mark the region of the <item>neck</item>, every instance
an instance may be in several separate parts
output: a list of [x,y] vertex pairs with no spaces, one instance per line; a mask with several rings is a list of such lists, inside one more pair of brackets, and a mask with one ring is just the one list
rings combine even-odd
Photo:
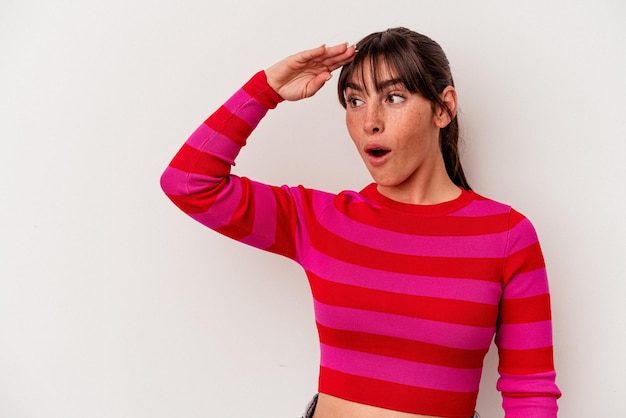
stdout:
[[442,203],[453,200],[459,197],[461,193],[459,186],[455,185],[449,177],[445,169],[445,166],[441,160],[441,165],[427,176],[421,176],[417,172],[413,178],[399,185],[387,186],[378,185],[377,189],[381,194],[390,199],[403,203],[419,205],[432,205]]

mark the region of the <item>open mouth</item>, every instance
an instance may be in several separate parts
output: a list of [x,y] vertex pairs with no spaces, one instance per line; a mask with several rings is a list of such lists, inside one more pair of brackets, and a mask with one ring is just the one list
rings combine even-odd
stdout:
[[390,150],[381,148],[374,148],[366,150],[367,153],[375,157],[381,157],[385,155],[390,152]]

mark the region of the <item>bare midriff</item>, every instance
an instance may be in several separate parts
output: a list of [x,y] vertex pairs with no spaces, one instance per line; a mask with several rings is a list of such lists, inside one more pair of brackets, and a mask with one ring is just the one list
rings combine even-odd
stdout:
[[407,413],[353,402],[322,393],[320,393],[313,418],[405,418],[445,418],[436,416]]

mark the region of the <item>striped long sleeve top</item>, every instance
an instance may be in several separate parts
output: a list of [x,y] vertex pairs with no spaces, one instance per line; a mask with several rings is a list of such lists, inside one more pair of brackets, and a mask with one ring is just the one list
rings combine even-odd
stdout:
[[410,205],[387,199],[371,184],[359,192],[349,191],[333,194],[301,187],[273,186],[230,174],[237,154],[261,119],[283,99],[269,87],[262,71],[254,76],[192,134],[162,174],[161,185],[166,194],[181,210],[204,225],[245,244],[288,257],[301,265],[310,283],[320,346],[319,391],[348,400],[404,412],[450,417],[470,417],[475,409],[484,358],[494,337],[499,351],[499,387],[507,417],[556,418],[559,390],[555,382],[552,341],[550,300],[544,261],[535,231],[528,219],[510,207],[465,190],[453,201],[432,205]]

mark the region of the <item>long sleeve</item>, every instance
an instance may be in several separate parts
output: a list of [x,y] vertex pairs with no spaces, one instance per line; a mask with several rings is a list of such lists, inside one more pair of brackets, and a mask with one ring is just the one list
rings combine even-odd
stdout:
[[497,385],[503,396],[503,405],[507,418],[553,418],[557,416],[557,400],[561,394],[555,382],[556,375],[554,367],[550,299],[545,264],[535,230],[529,220],[517,212],[512,210],[510,220],[511,226],[504,263],[504,286],[500,309],[496,342],[499,352],[499,368],[500,378]]
[[175,156],[161,177],[161,187],[169,198],[184,212],[199,222],[227,236],[247,244],[292,258],[296,257],[297,218],[294,199],[291,194],[294,190],[284,187],[269,186],[230,173],[236,157],[249,136],[269,110],[274,108],[283,100],[267,83],[264,71],[260,71],[204,122],[189,138]]

